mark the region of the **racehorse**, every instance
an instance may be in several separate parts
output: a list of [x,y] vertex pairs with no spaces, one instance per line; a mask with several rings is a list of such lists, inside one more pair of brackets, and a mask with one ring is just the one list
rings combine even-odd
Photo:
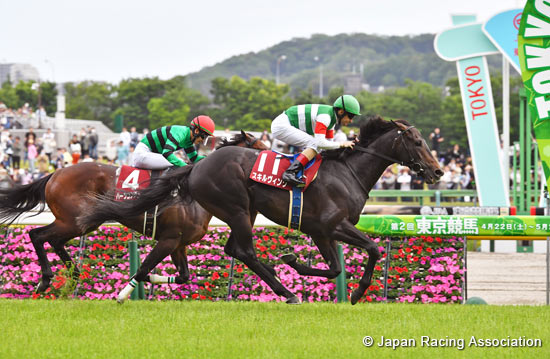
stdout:
[[[42,276],[36,292],[43,292],[48,288],[53,274],[44,249],[44,243],[49,242],[55,252],[68,267],[74,268],[73,274],[76,279],[80,272],[63,246],[72,238],[83,235],[98,227],[103,221],[91,225],[84,231],[77,225],[76,218],[90,209],[90,194],[95,195],[107,193],[114,190],[117,167],[96,163],[80,163],[76,165],[61,169],[41,179],[30,184],[9,189],[0,189],[0,223],[12,222],[23,214],[40,205],[39,213],[44,211],[46,202],[56,220],[49,225],[31,230],[29,235],[39,260]],[[205,234],[212,216],[195,202],[184,205],[180,203],[172,205],[159,215],[157,225],[156,238],[158,242],[140,268],[143,279],[147,280],[146,275],[155,267],[149,265],[158,255],[162,256],[160,260],[170,255],[179,273],[174,282],[181,284],[187,281],[189,275],[187,263],[186,246],[200,240]],[[230,140],[223,139],[217,147],[240,146],[261,150],[267,149],[263,143],[253,136],[242,131]],[[144,215],[141,213],[134,216],[127,216],[118,222],[138,232],[143,232]]]
[[[396,163],[406,165],[423,176],[428,183],[434,183],[444,174],[418,130],[404,120],[386,121],[377,115],[361,126],[359,139],[353,150],[328,150],[316,178],[304,193],[301,231],[311,236],[328,266],[328,270],[311,268],[299,263],[294,255],[285,255],[280,258],[300,274],[333,278],[341,272],[342,266],[337,257],[336,240],[365,249],[369,256],[365,271],[351,297],[352,304],[356,304],[370,285],[375,263],[381,257],[376,243],[355,227],[369,192],[389,164]],[[142,192],[139,199],[122,203],[113,201],[108,197],[99,198],[93,208],[78,219],[80,225],[86,227],[108,218],[119,220],[130,214],[139,213],[162,202],[176,188],[184,198],[190,196],[208,211],[229,225],[232,231],[224,249],[227,254],[242,261],[279,295],[286,298],[287,303],[300,303],[299,298],[284,287],[276,277],[273,267],[258,260],[252,240],[252,227],[258,211],[273,221],[286,226],[288,221],[289,195],[287,191],[249,180],[249,176],[259,152],[235,147],[226,147],[215,152],[192,168],[183,168],[159,179]]]

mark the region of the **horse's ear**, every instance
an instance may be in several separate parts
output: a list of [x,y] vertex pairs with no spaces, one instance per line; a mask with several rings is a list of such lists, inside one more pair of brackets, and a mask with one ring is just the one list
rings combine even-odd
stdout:
[[247,136],[245,132],[243,132],[245,131],[241,129],[241,133],[244,138],[247,138]]

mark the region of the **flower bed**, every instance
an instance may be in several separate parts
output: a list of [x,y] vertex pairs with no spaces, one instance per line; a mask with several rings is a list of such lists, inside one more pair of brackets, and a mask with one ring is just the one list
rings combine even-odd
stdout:
[[[462,300],[461,292],[463,268],[463,241],[459,238],[421,237],[392,240],[387,285],[388,300],[403,302],[444,303],[456,303]],[[127,283],[129,276],[127,242],[133,237],[127,228],[103,226],[85,238],[80,277],[77,283],[65,278],[70,277],[49,245],[45,245],[55,276],[50,290],[41,296],[53,298],[74,294],[69,284],[77,285],[77,297],[83,299],[114,299],[118,293]],[[328,269],[309,237],[298,232],[282,228],[257,228],[253,230],[255,246],[260,260],[273,264],[281,282],[304,301],[336,301],[335,281],[324,278],[299,276],[296,271],[277,259],[282,253],[294,253],[303,264],[310,260],[314,268]],[[187,248],[190,274],[189,282],[183,285],[173,284],[155,285],[154,298],[160,300],[170,299],[223,300],[227,297],[230,267],[230,258],[222,251],[229,234],[228,228],[217,227],[211,228],[203,239]],[[9,298],[40,297],[32,293],[40,279],[40,267],[27,231],[36,226],[26,226],[0,230],[0,297]],[[232,297],[237,300],[278,301],[283,299],[276,295],[243,264],[237,261],[234,271]],[[348,296],[357,285],[368,257],[367,253],[343,244],[348,288]],[[375,238],[383,258],[377,263],[372,284],[362,301],[374,302],[383,300],[386,239]],[[176,270],[168,257],[157,268],[157,274],[176,275]],[[140,247],[142,261],[155,243],[146,237],[137,237]],[[79,237],[70,241],[66,247],[72,258],[78,261]]]

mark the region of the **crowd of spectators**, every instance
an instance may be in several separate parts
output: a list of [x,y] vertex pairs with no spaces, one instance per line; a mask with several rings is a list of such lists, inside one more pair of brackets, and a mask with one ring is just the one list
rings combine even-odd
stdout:
[[436,184],[425,184],[424,179],[420,176],[406,167],[395,164],[388,167],[383,174],[375,186],[375,189],[396,189],[404,191],[415,189],[437,189],[441,190],[452,189],[475,189],[475,180],[473,170],[472,159],[462,150],[458,144],[454,144],[445,151],[442,151],[444,139],[439,128],[435,128],[429,137],[431,141],[431,147],[432,154],[439,162],[444,174]]
[[[37,125],[44,124],[43,118],[47,118],[43,108],[38,108],[36,112],[26,104],[17,111],[10,109],[0,101],[0,180],[8,178],[17,184],[27,184],[44,176],[56,169],[66,167],[81,162],[98,160],[98,135],[93,127],[84,128],[77,134],[73,134],[70,142],[65,145],[56,143],[56,137],[51,128],[47,128],[46,132],[39,136],[34,130],[34,121]],[[22,128],[27,129],[24,135],[13,135],[11,131]]]
[[20,109],[12,109],[7,107],[4,103],[0,101],[0,126],[6,129],[19,129],[33,127],[35,128],[40,127],[47,127],[53,125],[53,118],[48,117],[44,107],[40,105],[35,111],[27,102]]

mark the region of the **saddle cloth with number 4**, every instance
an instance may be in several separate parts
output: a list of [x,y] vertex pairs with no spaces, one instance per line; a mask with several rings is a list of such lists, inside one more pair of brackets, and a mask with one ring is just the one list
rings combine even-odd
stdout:
[[[115,201],[122,201],[136,199],[139,195],[139,191],[148,187],[152,176],[152,170],[136,168],[130,166],[124,165],[117,170],[117,174],[115,192]],[[153,171],[157,173],[161,171]]]
[[[281,177],[284,172],[290,165],[298,155],[288,155],[269,150],[265,150],[260,152],[251,172],[249,178],[257,182],[283,189],[292,190],[292,186],[283,181]],[[318,155],[306,165],[305,172],[302,177],[306,184],[302,191],[305,191],[315,178],[322,161],[321,155]]]

